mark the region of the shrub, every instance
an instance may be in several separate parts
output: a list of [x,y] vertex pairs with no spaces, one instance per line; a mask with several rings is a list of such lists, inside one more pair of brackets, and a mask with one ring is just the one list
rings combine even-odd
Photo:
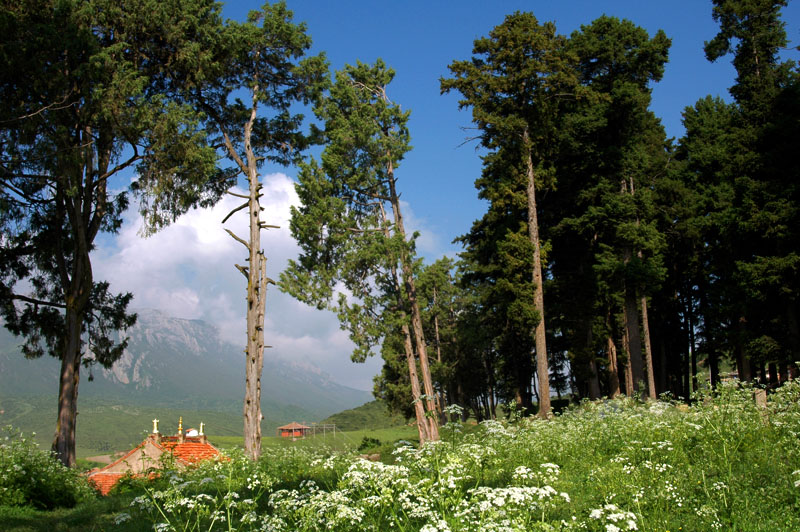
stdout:
[[72,507],[79,503],[94,497],[94,491],[83,476],[78,471],[65,467],[50,453],[39,449],[36,443],[24,437],[22,433],[9,426],[0,431],[0,506],[28,506],[40,509],[52,509],[58,507]]

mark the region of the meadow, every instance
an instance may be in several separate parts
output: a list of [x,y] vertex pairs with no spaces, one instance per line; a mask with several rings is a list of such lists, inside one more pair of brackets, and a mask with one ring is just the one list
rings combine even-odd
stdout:
[[[453,422],[442,428],[443,440],[420,448],[407,441],[386,441],[397,433],[361,437],[361,442],[381,448],[381,462],[359,459],[354,447],[331,447],[321,444],[265,445],[262,459],[253,464],[235,449],[227,450],[228,460],[206,463],[191,471],[169,470],[153,480],[127,479],[109,497],[99,498],[86,491],[79,474],[59,470],[49,458],[29,459],[38,452],[15,436],[4,442],[0,459],[0,527],[4,531],[64,530],[249,531],[598,531],[800,531],[800,384],[791,381],[770,395],[766,408],[755,405],[751,388],[729,384],[697,396],[691,406],[667,400],[644,402],[626,398],[576,405],[548,421],[514,416],[504,421],[488,421],[472,427]],[[72,487],[75,507],[48,509],[20,486],[27,477],[57,477],[60,485]]]

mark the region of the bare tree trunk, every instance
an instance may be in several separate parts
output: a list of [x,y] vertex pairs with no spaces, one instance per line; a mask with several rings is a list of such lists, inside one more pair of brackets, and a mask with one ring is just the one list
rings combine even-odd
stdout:
[[246,135],[246,146],[248,150],[249,211],[250,223],[249,258],[247,297],[247,335],[245,395],[243,412],[244,422],[245,452],[251,459],[256,460],[260,457],[262,436],[261,427],[262,416],[261,409],[261,379],[263,367],[265,306],[268,280],[266,274],[266,259],[260,245],[260,234],[262,226],[259,200],[261,187],[256,167],[256,161],[249,148],[249,130]]
[[[266,258],[261,247],[260,238],[262,229],[272,227],[261,221],[260,214],[261,210],[260,201],[262,185],[259,183],[258,160],[252,149],[251,141],[252,129],[257,116],[258,103],[255,95],[259,92],[258,79],[254,78],[254,84],[251,94],[252,100],[249,119],[244,126],[244,138],[245,160],[242,159],[226,135],[225,140],[228,153],[248,180],[248,195],[244,204],[233,210],[223,219],[223,224],[232,214],[247,207],[249,218],[249,239],[245,240],[226,229],[230,236],[246,247],[248,251],[248,266],[236,265],[237,269],[244,275],[248,282],[246,299],[247,317],[247,330],[245,376],[245,395],[243,404],[244,440],[245,452],[251,459],[256,460],[261,456],[261,423],[263,416],[261,410],[261,379],[263,368],[265,305],[267,292],[267,285],[273,282],[266,276]],[[239,197],[243,196],[229,191],[230,194]]]
[[532,157],[529,149],[530,141],[527,126],[523,133],[523,144],[526,150],[527,180],[528,233],[533,247],[533,266],[534,302],[535,309],[539,315],[539,321],[535,327],[534,334],[536,357],[536,370],[538,382],[539,402],[539,417],[546,419],[551,411],[549,377],[549,368],[546,344],[544,303],[543,302],[543,277],[541,265],[541,251],[539,235],[537,206],[536,201],[535,174]]
[[647,378],[648,396],[651,399],[656,399],[657,395],[656,392],[654,368],[648,315],[647,300],[646,296],[641,296],[642,325],[644,345],[645,349],[645,355],[644,359]]

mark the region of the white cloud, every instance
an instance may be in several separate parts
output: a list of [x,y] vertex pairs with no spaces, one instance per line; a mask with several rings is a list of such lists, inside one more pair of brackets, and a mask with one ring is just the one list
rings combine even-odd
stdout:
[[432,262],[440,258],[444,252],[440,237],[435,230],[429,227],[427,220],[416,215],[409,203],[401,200],[400,205],[406,231],[409,236],[416,231],[419,235],[416,240],[417,253],[422,256],[428,259],[427,262]]
[[[113,291],[134,293],[133,308],[153,308],[175,317],[204,320],[216,326],[224,339],[235,344],[245,344],[245,279],[233,264],[245,264],[246,250],[223,230],[227,228],[245,239],[249,232],[246,210],[234,214],[223,227],[221,220],[244,200],[228,195],[213,208],[192,210],[158,233],[148,238],[140,237],[141,219],[134,210],[128,212],[121,232],[113,239],[106,239],[92,255],[95,278],[109,281]],[[356,388],[372,390],[372,376],[378,374],[382,365],[379,357],[373,357],[364,364],[350,362],[352,344],[333,313],[312,308],[279,291],[276,287],[270,287],[267,298],[265,333],[266,344],[271,346],[266,355],[311,363],[329,374],[336,381]],[[300,251],[289,232],[290,205],[299,203],[292,180],[281,172],[263,177],[262,219],[268,224],[281,227],[262,232],[262,246],[267,257],[267,275],[276,280],[289,261]],[[436,235],[424,227],[424,221],[417,218],[405,203],[403,207],[409,231],[418,230],[421,234],[418,244],[421,253],[437,257],[442,254]]]

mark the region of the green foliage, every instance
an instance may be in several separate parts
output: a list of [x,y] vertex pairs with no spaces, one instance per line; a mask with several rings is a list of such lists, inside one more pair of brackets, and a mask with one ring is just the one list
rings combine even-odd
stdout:
[[[296,189],[302,205],[292,209],[291,231],[301,246],[302,254],[297,261],[292,260],[281,277],[280,288],[306,303],[336,311],[343,329],[348,330],[356,347],[352,355],[354,360],[364,360],[387,333],[401,321],[406,310],[400,290],[398,270],[413,257],[413,237],[408,240],[401,223],[392,224],[389,216],[400,217],[395,170],[410,147],[407,123],[410,113],[387,99],[387,86],[394,77],[395,72],[379,60],[373,65],[358,63],[339,72],[329,94],[315,110],[318,117],[325,121],[325,147],[320,164],[313,160],[301,167]],[[352,296],[347,297],[335,288],[340,281]]]
[[379,447],[381,444],[380,440],[371,437],[365,436],[357,447],[357,451],[363,451],[373,449]]
[[94,491],[80,473],[61,464],[51,453],[40,450],[35,442],[9,426],[0,431],[0,506],[19,506],[50,510],[59,507],[71,507],[88,501],[94,497]]
[[371,462],[328,450],[297,447],[265,448],[263,457],[256,463],[235,452],[219,462],[207,462],[192,470],[167,472],[151,480],[129,480],[121,492],[111,497],[132,505],[86,506],[107,515],[94,517],[93,522],[118,522],[127,530],[151,530],[170,526],[183,530],[327,530],[474,531],[499,529],[565,531],[654,530],[737,530],[745,532],[789,532],[800,527],[798,496],[800,485],[800,450],[795,442],[800,429],[800,384],[793,381],[770,394],[766,409],[755,404],[751,387],[724,383],[717,392],[698,394],[693,407],[666,401],[639,402],[628,398],[582,403],[549,421],[521,418],[509,422],[487,421],[476,427],[456,427],[442,431],[448,439],[416,448],[399,441],[387,463]]

